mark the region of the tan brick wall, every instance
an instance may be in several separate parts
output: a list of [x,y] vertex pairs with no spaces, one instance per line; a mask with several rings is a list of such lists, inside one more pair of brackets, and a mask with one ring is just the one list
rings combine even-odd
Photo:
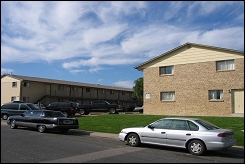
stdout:
[[[216,71],[216,61],[190,64],[183,64],[174,66],[174,74],[172,75],[159,76],[159,67],[149,67],[144,70],[144,93],[150,93],[150,98],[148,99],[144,98],[144,114],[169,115],[183,115],[188,116],[194,115],[198,116],[202,115],[211,116],[221,116],[233,114],[232,113],[231,93],[229,93],[229,90],[234,89],[244,89],[244,59],[243,58],[239,59],[235,59],[235,70],[229,71]],[[224,97],[224,101],[209,101],[208,96],[208,90],[223,90]],[[160,100],[160,92],[164,91],[175,91],[175,101],[168,102]]]

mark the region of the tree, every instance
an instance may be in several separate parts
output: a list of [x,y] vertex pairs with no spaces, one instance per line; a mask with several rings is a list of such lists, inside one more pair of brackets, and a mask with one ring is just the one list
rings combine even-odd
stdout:
[[143,100],[143,78],[138,78],[138,79],[134,81],[135,86],[133,88],[134,91],[132,95],[132,98],[135,99],[139,100]]

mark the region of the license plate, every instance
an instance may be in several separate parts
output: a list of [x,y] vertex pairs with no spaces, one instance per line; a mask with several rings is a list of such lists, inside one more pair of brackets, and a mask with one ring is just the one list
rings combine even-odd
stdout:
[[63,123],[66,124],[73,124],[73,121],[69,120],[64,120]]

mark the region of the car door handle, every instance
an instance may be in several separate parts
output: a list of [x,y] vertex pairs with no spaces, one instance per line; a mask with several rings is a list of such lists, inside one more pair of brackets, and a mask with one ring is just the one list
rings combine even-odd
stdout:
[[165,134],[167,132],[161,132],[161,134]]
[[191,134],[189,133],[185,134],[188,136],[191,136]]

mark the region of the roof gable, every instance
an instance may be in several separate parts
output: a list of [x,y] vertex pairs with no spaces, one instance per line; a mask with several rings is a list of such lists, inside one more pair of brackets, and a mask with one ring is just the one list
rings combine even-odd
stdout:
[[[160,55],[141,64],[135,67],[135,69],[142,70],[149,67],[156,65],[164,60],[167,60],[164,62],[169,64],[167,65],[172,65],[170,58],[173,58],[174,56],[179,54],[182,53],[186,55],[186,54],[190,52],[183,52],[185,51],[189,51],[189,49],[193,48],[207,50],[215,52],[221,52],[227,54],[232,54],[233,56],[237,54],[238,58],[244,58],[244,52],[239,51],[235,50],[228,49],[217,47],[204,45],[192,43],[187,42],[187,43],[184,44],[165,53]],[[187,59],[189,63],[193,63],[197,60],[190,56],[188,57],[192,59],[192,60]],[[186,64],[182,59],[182,63],[181,61],[174,62],[173,61],[174,65],[179,64]],[[216,58],[206,60],[208,61],[217,60],[218,56],[216,56]],[[227,58],[231,58],[231,56],[232,55],[225,57]],[[199,58],[197,57],[202,58],[198,56],[199,54],[194,57]],[[202,59],[203,63],[204,62],[206,61]]]

